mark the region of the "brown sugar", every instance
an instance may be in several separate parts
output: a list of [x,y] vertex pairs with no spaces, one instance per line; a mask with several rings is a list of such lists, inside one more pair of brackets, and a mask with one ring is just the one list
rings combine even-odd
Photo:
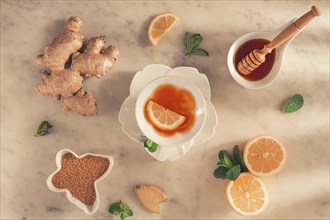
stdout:
[[93,205],[96,199],[96,193],[94,185],[94,182],[104,174],[107,170],[109,166],[110,162],[108,159],[100,156],[95,156],[89,155],[82,158],[78,158],[71,153],[65,153],[61,159],[61,168],[52,178],[52,183],[56,188],[61,189],[68,189],[74,198],[78,199],[83,203],[89,206]]

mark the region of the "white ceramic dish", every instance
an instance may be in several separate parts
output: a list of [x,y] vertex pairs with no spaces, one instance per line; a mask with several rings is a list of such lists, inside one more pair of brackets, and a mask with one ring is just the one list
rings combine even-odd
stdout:
[[[136,102],[136,106],[135,110],[137,123],[140,129],[144,135],[154,142],[161,145],[174,146],[185,143],[193,138],[198,135],[204,125],[207,111],[204,97],[200,90],[194,84],[179,76],[173,75],[166,75],[156,79],[152,81],[148,84],[144,88],[139,95]],[[184,133],[177,133],[170,137],[162,136],[156,132],[152,125],[146,120],[145,115],[145,106],[148,100],[152,98],[151,96],[158,87],[165,84],[173,85],[177,88],[181,89],[185,89],[191,93],[195,100],[196,107],[194,112],[195,116],[195,122],[192,128],[188,131]]]
[[[285,52],[288,46],[291,42],[297,35],[292,38],[277,48],[276,49],[275,61],[272,69],[270,73],[264,78],[260,80],[256,81],[250,81],[243,78],[237,71],[235,67],[234,61],[234,57],[239,47],[246,42],[250,40],[259,38],[266,39],[270,41],[275,38],[278,34],[295,21],[297,19],[293,19],[293,20],[279,28],[271,31],[263,32],[255,32],[246,34],[238,38],[231,46],[228,53],[227,60],[227,65],[230,73],[233,79],[239,84],[243,87],[250,89],[261,89],[272,84],[275,81],[279,74],[281,69],[284,57]],[[299,33],[304,29],[303,27]]]
[[[50,190],[56,192],[65,192],[69,201],[74,204],[81,209],[87,214],[91,215],[97,211],[99,204],[99,194],[98,192],[97,183],[103,179],[109,174],[112,169],[114,162],[113,158],[111,156],[98,154],[86,153],[80,156],[68,149],[61,149],[56,155],[55,162],[56,160],[57,169],[48,177],[47,181],[47,185]],[[99,178],[94,182],[96,197],[94,204],[92,206],[88,206],[72,196],[69,190],[65,189],[59,189],[53,186],[52,181],[51,181],[53,177],[61,168],[61,160],[62,156],[66,153],[71,153],[76,157],[78,158],[82,158],[89,155],[94,156],[106,158],[110,161],[109,166],[106,172]]]
[[189,81],[199,88],[204,97],[207,111],[205,123],[199,134],[186,143],[170,147],[165,145],[160,145],[155,153],[150,153],[146,148],[146,151],[154,158],[160,161],[171,160],[175,160],[180,158],[186,154],[192,146],[203,144],[215,135],[215,128],[218,124],[218,118],[213,104],[210,102],[211,94],[210,86],[207,77],[203,74],[198,72],[197,68],[187,67],[177,67],[172,69],[168,66],[157,64],[151,64],[146,66],[145,66],[143,70],[136,73],[132,80],[130,87],[130,95],[126,98],[121,107],[119,114],[119,120],[122,125],[122,129],[125,134],[134,141],[139,142],[143,147],[143,138],[140,138],[143,134],[138,125],[135,116],[135,108],[137,97],[146,85],[154,79],[167,75],[172,75],[179,76]]

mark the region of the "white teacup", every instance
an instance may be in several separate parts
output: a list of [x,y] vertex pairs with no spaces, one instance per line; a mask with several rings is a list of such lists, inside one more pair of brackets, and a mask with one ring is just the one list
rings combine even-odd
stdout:
[[[143,134],[149,139],[158,144],[168,146],[176,146],[185,143],[198,135],[203,127],[206,119],[207,110],[205,100],[199,88],[192,83],[188,80],[178,76],[171,75],[167,75],[156,79],[150,82],[141,92],[138,97],[136,102],[135,111],[137,123],[139,127]],[[191,93],[195,100],[195,108],[194,112],[195,116],[195,121],[192,127],[188,131],[184,132],[178,132],[171,136],[164,136],[157,132],[153,127],[148,121],[145,116],[145,106],[147,102],[152,96],[155,90],[160,86],[166,84],[170,84],[178,88],[187,90]]]

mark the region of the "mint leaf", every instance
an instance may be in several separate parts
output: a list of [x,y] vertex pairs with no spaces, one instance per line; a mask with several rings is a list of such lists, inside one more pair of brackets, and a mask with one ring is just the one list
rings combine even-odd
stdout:
[[304,100],[302,96],[300,94],[296,94],[290,98],[285,104],[283,108],[283,111],[289,113],[295,112],[299,110],[303,105],[304,104]]
[[149,153],[150,152],[153,153],[157,151],[158,145],[154,145],[148,148]]
[[207,51],[203,50],[204,49],[197,48],[201,43],[203,41],[203,37],[198,33],[194,33],[186,32],[184,36],[184,41],[186,49],[186,55],[193,54],[191,55],[207,56],[209,55]]
[[123,220],[127,217],[129,217],[129,215],[125,212],[124,212],[120,215],[120,219]]
[[128,216],[132,216],[133,215],[133,211],[132,210],[128,208],[125,212]]
[[195,34],[187,32],[186,31],[184,39],[186,48],[186,55],[190,54],[199,46],[203,39],[201,35],[199,34]]
[[122,212],[120,218],[121,216],[121,220],[123,220],[127,217],[134,215],[133,214],[132,210],[128,210],[130,211],[124,211]]
[[125,206],[122,202],[120,203],[119,204],[119,208],[123,211],[124,211],[126,207]]
[[123,213],[122,213],[125,217],[132,216],[133,215],[133,211],[131,210],[127,204],[123,203],[122,204],[121,209],[122,207]]
[[218,155],[219,160],[223,159],[225,154],[229,154],[227,151],[223,150],[221,150]]
[[149,139],[146,139],[144,142],[144,147],[148,149],[149,152],[153,153],[157,150],[158,146],[158,144],[154,142]]
[[238,177],[239,176],[241,171],[240,166],[241,165],[237,165],[233,167],[226,172],[226,178],[230,180],[235,181]]
[[220,166],[225,167],[228,169],[229,169],[235,166],[236,164],[233,160],[231,156],[232,155],[227,154],[229,155],[225,154],[223,158],[223,159],[220,160]]
[[197,48],[198,49],[193,50],[191,53],[191,54],[201,56],[209,56],[209,53],[205,50]]
[[217,179],[218,178],[226,179],[226,173],[228,170],[227,168],[220,166],[214,171],[214,175]]
[[248,170],[244,162],[242,153],[239,147],[237,146],[239,145],[235,145],[233,149],[233,157],[236,162],[241,166],[241,171],[244,172],[248,172]]
[[220,151],[218,156],[220,160],[225,158],[225,157],[229,158],[234,164],[234,161],[231,155],[225,150],[222,150]]
[[192,33],[186,32],[185,31],[184,39],[186,51],[186,55],[190,49],[191,51],[191,43]]
[[111,214],[116,215],[120,215],[121,220],[124,220],[125,218],[133,215],[133,212],[126,203],[121,202],[123,201],[120,201],[116,202],[111,205],[110,206],[108,210]]
[[191,33],[187,32],[185,32],[184,39],[184,40],[186,51],[188,50],[190,41],[189,40]]
[[47,135],[49,133],[49,129],[53,127],[48,121],[42,121],[38,127],[37,132],[36,131],[35,137]]
[[121,213],[121,209],[120,207],[121,201],[117,202],[116,202],[112,204],[111,204],[108,210],[111,214],[115,215],[119,215]]
[[233,149],[233,157],[226,151],[225,150],[221,150],[218,155],[220,161],[216,164],[220,166],[214,171],[214,176],[217,178],[227,179],[232,180],[236,180],[242,171],[243,172],[247,172],[248,170],[244,162],[242,153],[239,148],[237,144]]

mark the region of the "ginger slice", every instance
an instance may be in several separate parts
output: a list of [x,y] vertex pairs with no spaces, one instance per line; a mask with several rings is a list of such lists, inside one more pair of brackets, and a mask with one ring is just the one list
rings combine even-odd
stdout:
[[163,190],[159,187],[155,185],[149,184],[141,184],[143,185],[138,185],[134,187],[134,190],[139,200],[147,210],[151,211],[153,213],[160,213],[160,203],[163,202],[167,201],[167,198]]
[[138,185],[134,187],[134,190],[136,195],[139,200],[147,210],[151,211],[150,212],[159,214],[160,212],[160,206],[159,201],[154,193],[147,187],[143,185]]
[[151,184],[146,184],[148,185],[144,185],[150,190],[151,190],[152,194],[153,192],[154,194],[157,198],[159,202],[163,202],[167,201],[167,198],[163,190],[159,187]]

